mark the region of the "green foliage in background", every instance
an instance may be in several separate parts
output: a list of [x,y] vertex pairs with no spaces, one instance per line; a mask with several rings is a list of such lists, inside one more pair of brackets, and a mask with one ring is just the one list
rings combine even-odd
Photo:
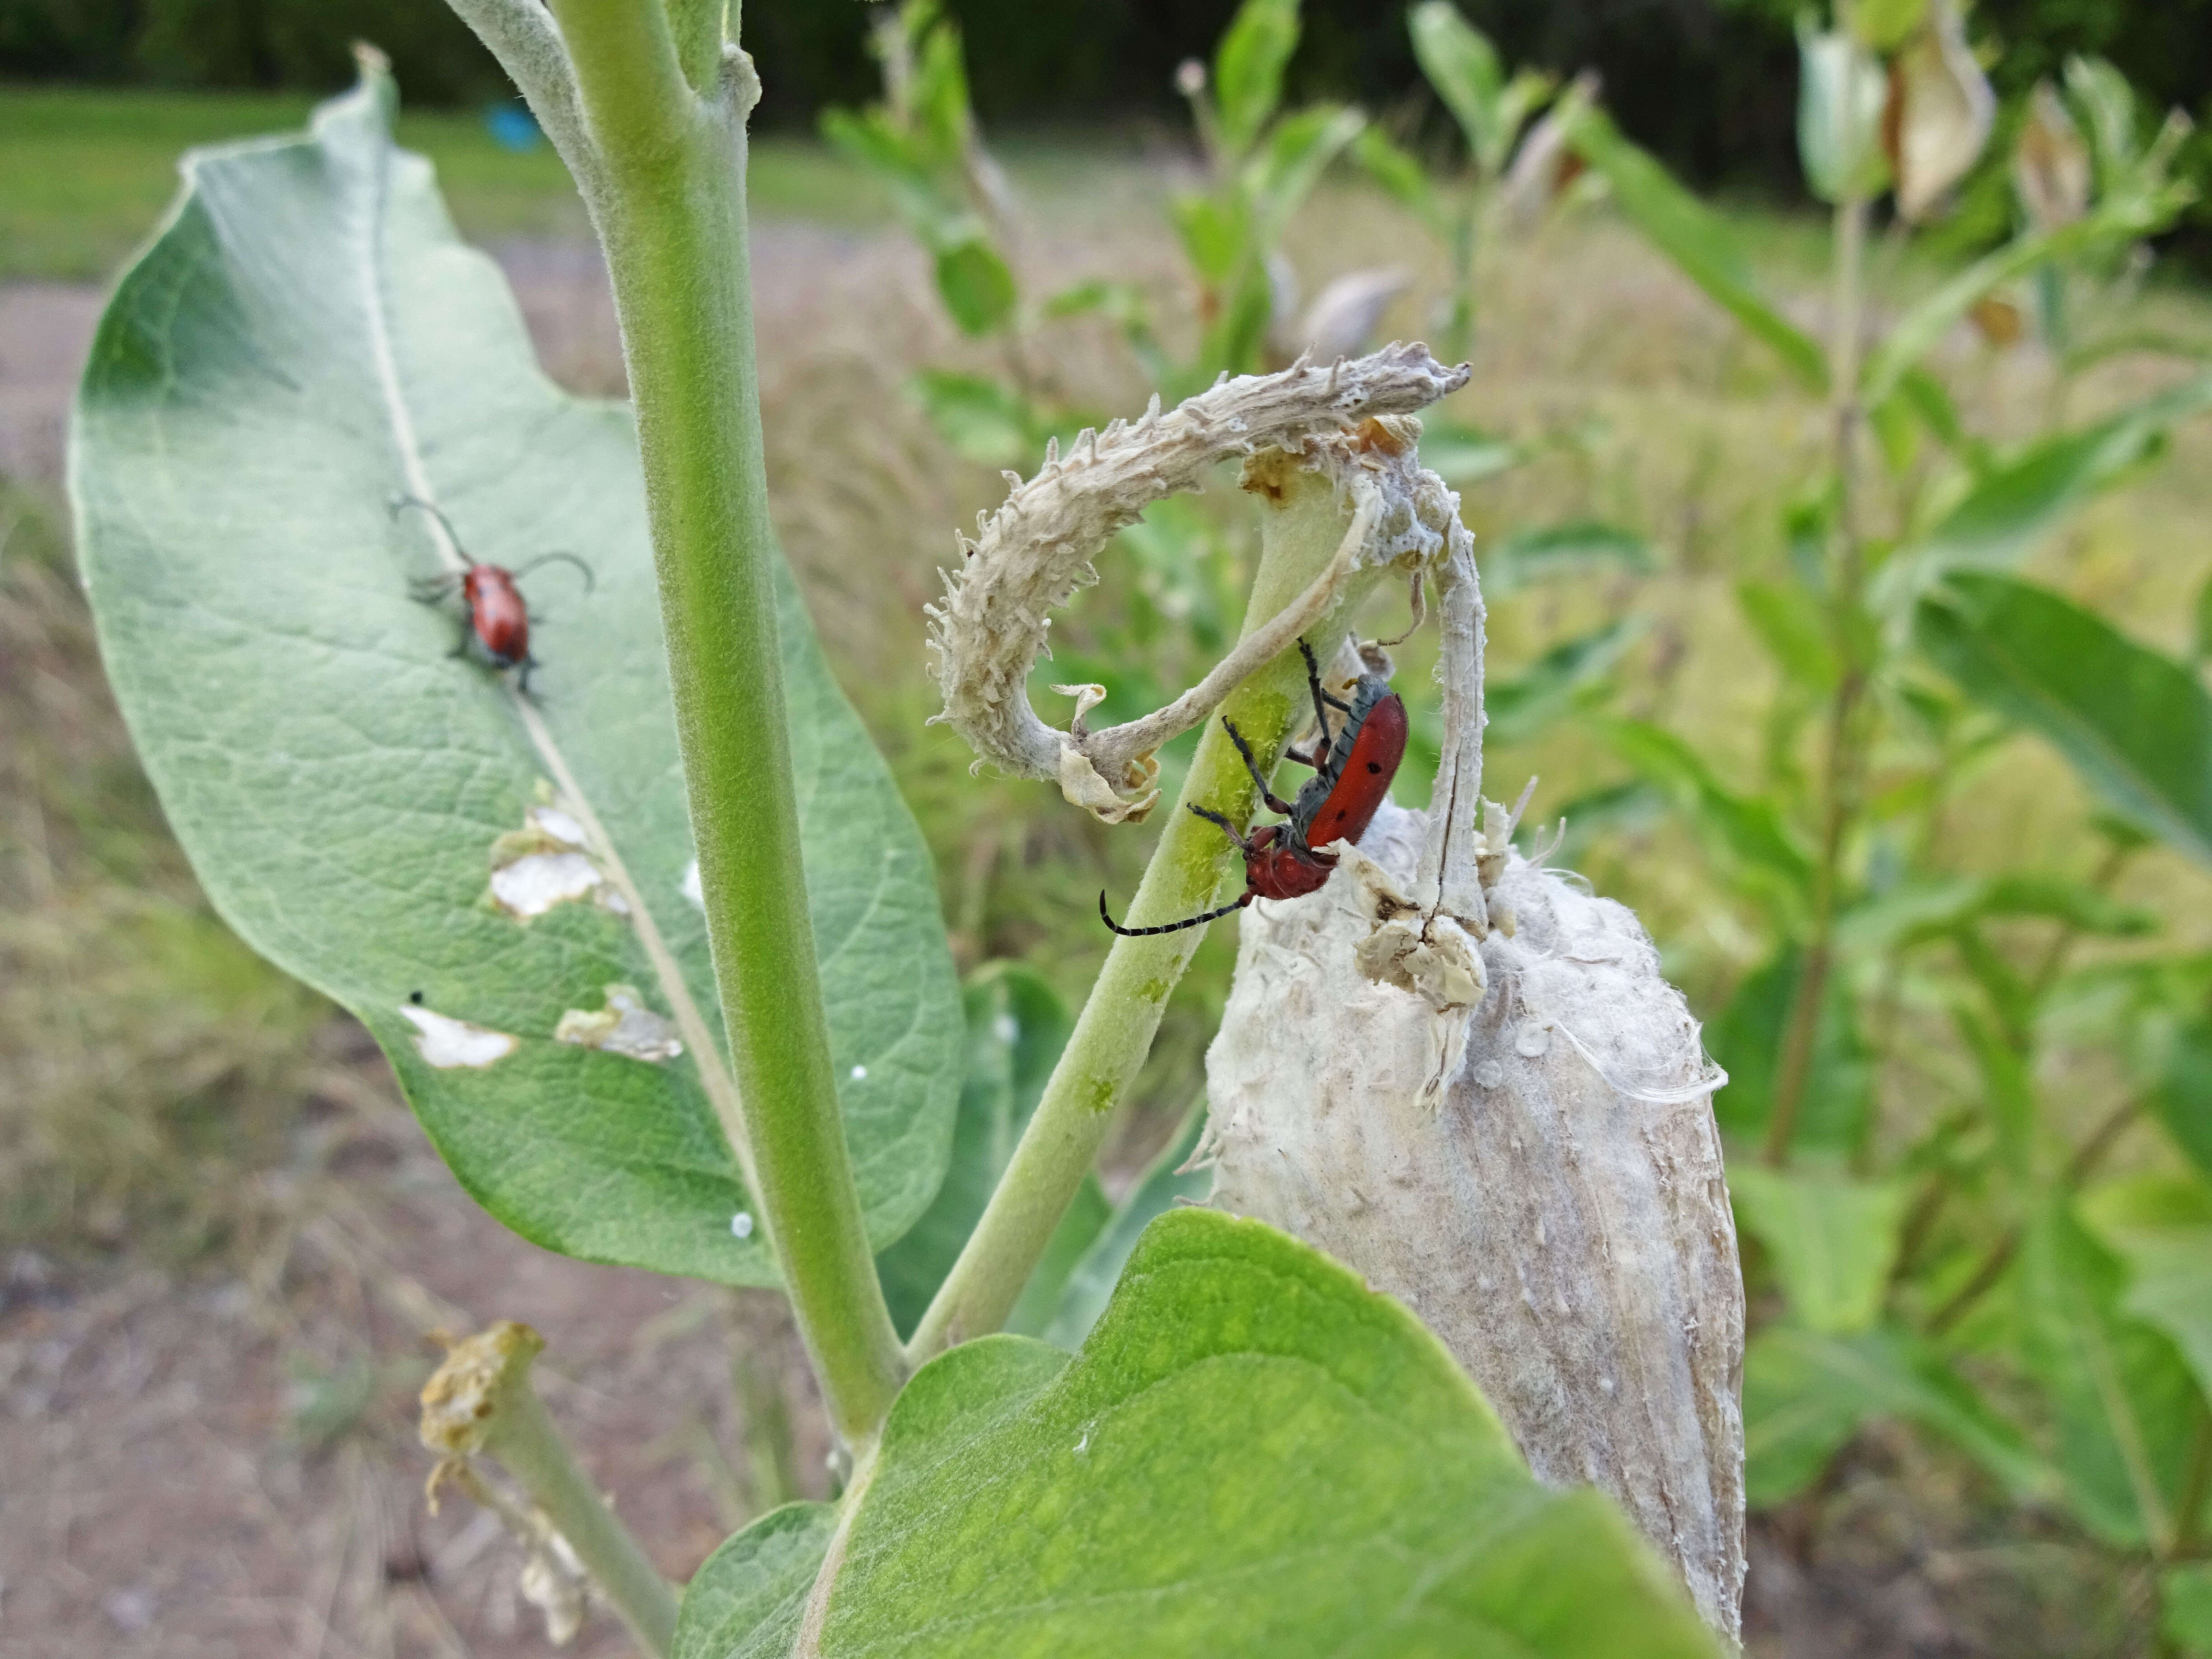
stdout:
[[[2106,349],[2175,355],[2171,343],[2114,331],[2140,238],[2171,222],[2189,194],[2171,178],[2172,138],[2142,143],[2134,94],[2108,65],[2076,60],[1979,165],[2019,195],[2012,239],[1870,327],[1864,269],[1870,204],[1889,187],[1974,191],[1972,128],[1953,122],[1948,177],[1911,176],[1929,153],[1882,143],[1916,118],[1911,106],[1886,108],[1941,19],[1933,9],[1840,9],[1835,33],[1802,20],[1800,139],[1807,179],[1836,207],[1832,338],[1825,349],[1776,307],[1723,226],[1595,111],[1577,120],[1572,143],[1650,242],[1827,405],[1830,451],[1781,529],[1787,562],[1738,584],[1743,622],[1771,659],[1778,692],[1764,723],[1767,775],[1747,788],[1656,725],[1618,724],[1614,752],[1700,828],[1713,878],[1759,921],[1769,952],[1706,1027],[1732,1084],[1717,1099],[1759,1322],[1745,1364],[1748,1491],[1758,1507],[1804,1501],[1865,1423],[1900,1420],[1971,1462],[2015,1503],[2062,1506],[2087,1536],[2165,1571],[2168,1631],[2187,1626],[2212,1487],[2212,1408],[2186,1358],[2203,1335],[2204,1281],[2176,1267],[2212,1198],[2200,1171],[2163,1178],[2156,1205],[2097,1178],[2115,1143],[2159,1116],[2193,1157],[2212,1092],[2197,1033],[2212,1012],[2202,959],[2160,941],[2161,920],[2113,902],[2114,882],[2154,843],[2212,864],[2212,704],[2202,677],[2022,570],[2090,501],[2139,479],[2208,397],[2201,374],[2092,422],[2066,423],[2067,388]],[[2016,740],[2043,740],[2070,763],[2094,805],[2068,866],[1960,869],[1943,831],[1953,802]],[[2003,446],[1964,429],[1936,349],[1969,318],[1994,350],[2033,331],[2055,365],[2043,431]],[[2086,1101],[2051,1087],[2045,1057],[2087,1043],[2111,1050],[2118,1079]]]

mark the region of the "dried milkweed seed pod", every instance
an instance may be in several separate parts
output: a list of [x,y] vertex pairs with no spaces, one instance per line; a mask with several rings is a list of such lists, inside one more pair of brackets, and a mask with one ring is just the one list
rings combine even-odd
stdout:
[[1442,570],[1447,740],[1430,815],[1386,806],[1321,894],[1246,912],[1234,987],[1207,1061],[1210,1120],[1200,1157],[1215,1168],[1213,1203],[1280,1225],[1347,1263],[1419,1312],[1482,1388],[1540,1479],[1607,1490],[1675,1564],[1708,1623],[1735,1637],[1743,1574],[1742,1289],[1711,1095],[1724,1079],[1705,1062],[1697,1028],[1635,916],[1513,849],[1513,815],[1480,800],[1481,608],[1463,544]]

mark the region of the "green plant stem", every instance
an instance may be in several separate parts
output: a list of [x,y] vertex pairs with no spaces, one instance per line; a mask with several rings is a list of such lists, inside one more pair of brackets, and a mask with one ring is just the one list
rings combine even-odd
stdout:
[[[439,1485],[451,1478],[497,1512],[521,1540],[532,1545],[547,1523],[574,1549],[576,1559],[611,1601],[644,1651],[657,1659],[671,1649],[678,1600],[579,1465],[536,1395],[530,1372],[544,1341],[529,1326],[504,1320],[455,1344],[422,1392],[421,1439],[442,1459],[429,1484],[434,1509]],[[544,1519],[531,1516],[474,1474],[470,1462],[479,1452],[495,1457],[523,1487]]]
[[[1841,672],[1827,720],[1821,841],[1815,873],[1808,934],[1781,1047],[1763,1161],[1771,1168],[1785,1166],[1807,1087],[1833,952],[1833,927],[1843,854],[1856,817],[1860,757],[1855,719],[1866,684],[1866,667],[1859,660],[1857,622],[1864,576],[1856,495],[1858,436],[1863,413],[1859,392],[1867,201],[1855,193],[1838,203],[1835,230],[1834,327],[1831,343],[1832,425],[1838,495],[1830,583],[1832,630]],[[1837,27],[1848,27],[1848,6],[1838,2]]]
[[[748,61],[732,53],[705,96],[693,92],[660,0],[554,0],[603,179],[590,204],[607,255],[637,419],[679,735],[715,972],[729,1035],[742,1121],[724,1125],[734,1145],[749,1144],[757,1175],[757,1200],[836,1429],[855,1443],[876,1433],[903,1377],[899,1346],[874,1270],[840,1119],[803,873],[770,562],[780,557],[769,519],[754,347],[744,194],[745,117],[757,92]],[[696,37],[700,10],[684,10]]]
[[[1105,1139],[1115,1110],[1147,1057],[1170,995],[1205,935],[1201,927],[1151,939],[1117,937],[1036,1109],[989,1203],[948,1277],[917,1325],[907,1357],[916,1366],[943,1349],[1000,1328]],[[1182,791],[1124,921],[1129,926],[1156,925],[1215,907],[1227,875],[1242,882],[1243,867],[1219,828],[1184,809],[1192,803],[1210,805],[1243,826],[1257,807],[1257,791],[1218,720],[1206,728]],[[1350,510],[1339,505],[1335,483],[1314,474],[1291,473],[1282,501],[1270,503],[1243,631],[1247,635],[1285,609],[1325,568],[1344,536]],[[1228,699],[1222,712],[1249,740],[1264,769],[1272,769],[1282,745],[1309,714],[1302,660],[1291,650],[1254,674]],[[1356,584],[1352,596],[1309,635],[1322,641],[1365,587]]]
[[1484,195],[1480,176],[1469,185],[1468,198],[1455,228],[1450,246],[1452,301],[1443,341],[1443,360],[1452,364],[1467,361],[1472,348],[1475,309],[1474,285],[1479,213]]
[[[2031,1006],[2039,1006],[2057,980],[2081,934],[2079,924],[2070,920],[2062,925],[2027,987]],[[2092,888],[2100,896],[2108,896],[2136,849],[2123,843],[2112,846],[2092,878]]]
[[2209,1498],[2212,1498],[2212,1407],[2200,1395],[2197,1401],[2197,1421],[2188,1462],[2178,1497],[2172,1534],[2162,1551],[2160,1559],[2169,1563],[2184,1558],[2195,1551],[2201,1530],[2201,1519]]
[[506,1393],[485,1448],[523,1486],[555,1528],[566,1539],[639,1643],[651,1655],[667,1654],[672,1640],[678,1610],[678,1595],[647,1559],[634,1536],[614,1514],[570,1452],[527,1379]]

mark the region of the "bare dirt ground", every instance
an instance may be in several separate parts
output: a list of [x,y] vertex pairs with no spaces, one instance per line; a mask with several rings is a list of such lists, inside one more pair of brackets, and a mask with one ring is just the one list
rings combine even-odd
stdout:
[[[668,1575],[684,1577],[729,1530],[783,1497],[823,1493],[826,1444],[802,1357],[776,1300],[552,1257],[502,1230],[459,1191],[396,1097],[379,1056],[355,1029],[331,1022],[284,1159],[258,1175],[235,1245],[184,1273],[135,1266],[127,1241],[104,1266],[67,1267],[27,1251],[0,1267],[0,1659],[99,1654],[245,1659],[539,1654],[543,1629],[516,1593],[517,1553],[492,1519],[458,1498],[432,1517],[420,1490],[430,1461],[413,1440],[412,1395],[435,1357],[430,1334],[517,1317],[549,1338],[539,1371],[550,1407]],[[794,226],[763,228],[756,249],[763,382],[783,532],[822,612],[826,594],[848,662],[913,645],[868,637],[886,601],[834,564],[842,523],[956,524],[976,504],[893,435],[826,489],[791,487],[825,464],[811,420],[827,382],[835,408],[895,408],[902,367],[878,347],[899,337],[910,361],[951,345],[927,301],[920,262],[896,240]],[[1880,1446],[1849,1467],[1819,1529],[1785,1515],[1755,1528],[1747,1622],[1759,1655],[1939,1656],[2053,1651],[2035,1637],[2034,1548],[1978,1549],[1971,1503],[1949,1501],[1927,1475]],[[88,287],[0,287],[0,474],[52,488],[60,475],[68,398],[101,301]],[[612,311],[592,247],[532,242],[499,248],[550,373],[578,391],[615,392],[622,382]],[[596,1612],[572,1651],[594,1656],[629,1651],[619,1626]],[[920,593],[890,596],[902,617]]]

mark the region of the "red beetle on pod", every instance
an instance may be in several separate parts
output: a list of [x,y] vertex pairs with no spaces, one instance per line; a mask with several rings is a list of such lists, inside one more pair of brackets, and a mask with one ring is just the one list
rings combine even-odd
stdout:
[[[414,597],[426,603],[441,603],[458,588],[465,605],[466,619],[454,656],[468,654],[472,646],[482,659],[495,669],[520,666],[517,689],[526,695],[530,671],[539,665],[529,652],[531,617],[517,584],[520,577],[549,562],[564,562],[576,567],[586,576],[587,594],[596,586],[593,573],[585,562],[569,552],[548,552],[516,570],[489,563],[470,562],[460,572],[417,580],[412,584]],[[402,507],[414,507],[436,517],[458,553],[461,544],[450,521],[435,504],[410,495],[394,498],[391,507],[395,517]]]
[[[1363,673],[1349,705],[1323,691],[1313,650],[1302,638],[1298,647],[1304,658],[1320,733],[1310,756],[1289,751],[1289,757],[1316,769],[1291,804],[1274,795],[1245,738],[1224,715],[1223,721],[1269,809],[1286,815],[1287,823],[1265,825],[1242,836],[1225,814],[1193,804],[1188,810],[1221,827],[1245,857],[1247,890],[1228,905],[1171,923],[1132,929],[1114,922],[1101,891],[1100,915],[1112,932],[1130,938],[1176,932],[1225,916],[1259,898],[1288,899],[1315,892],[1324,885],[1339,859],[1322,849],[1340,839],[1356,842],[1375,817],[1401,761],[1407,738],[1407,718],[1401,701],[1381,676]],[[1327,710],[1332,707],[1346,715],[1343,727],[1331,738]]]

